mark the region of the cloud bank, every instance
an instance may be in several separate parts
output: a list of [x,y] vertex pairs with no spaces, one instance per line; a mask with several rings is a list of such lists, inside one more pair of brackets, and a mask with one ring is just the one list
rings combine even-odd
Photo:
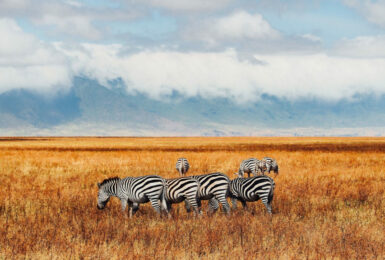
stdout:
[[0,42],[0,92],[19,88],[32,89],[39,91],[55,91],[64,87],[70,87],[73,75],[71,70],[71,66],[68,62],[68,58],[50,44],[44,43],[33,36],[22,31],[15,21],[4,18],[0,20],[0,35],[2,35]]
[[[289,35],[273,27],[264,16],[255,11],[247,11],[241,8],[236,11],[225,12],[225,8],[235,3],[231,0],[201,1],[169,1],[147,0],[136,5],[145,5],[171,12],[195,14],[200,11],[221,13],[199,19],[187,19],[178,29],[178,34],[169,45],[165,43],[146,46],[119,43],[113,44],[98,43],[97,39],[105,37],[104,31],[107,27],[96,28],[95,20],[127,21],[138,15],[143,15],[139,8],[124,14],[128,7],[134,5],[137,1],[115,1],[125,7],[121,9],[108,6],[108,12],[103,13],[103,9],[92,6],[84,7],[83,3],[76,1],[57,2],[53,1],[42,2],[38,9],[30,0],[11,1],[7,0],[0,3],[0,15],[7,18],[0,18],[0,39],[0,93],[13,89],[24,88],[42,91],[52,91],[71,86],[73,76],[86,76],[107,85],[109,81],[119,78],[123,80],[129,92],[139,91],[158,99],[170,94],[175,90],[186,96],[221,97],[228,97],[239,103],[246,103],[258,100],[262,94],[268,94],[293,100],[312,97],[333,100],[352,97],[358,93],[385,93],[385,35],[365,36],[346,38],[338,41],[330,48],[321,49],[322,39],[311,33],[299,35]],[[53,26],[56,33],[64,32],[69,35],[79,35],[87,41],[44,41],[23,29],[12,17],[28,17],[36,26]],[[381,10],[383,1],[375,2],[365,1],[363,11],[369,20],[381,25],[382,21],[372,9]],[[355,1],[345,1],[350,6],[356,8],[362,5]],[[281,1],[275,1],[268,4],[271,8]],[[261,1],[260,5],[268,5],[266,1]],[[88,42],[95,39],[95,43]]]

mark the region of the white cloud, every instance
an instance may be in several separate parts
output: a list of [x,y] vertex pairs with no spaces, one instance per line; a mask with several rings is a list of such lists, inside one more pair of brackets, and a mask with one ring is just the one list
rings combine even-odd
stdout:
[[280,33],[271,27],[269,23],[258,13],[253,14],[243,11],[237,11],[227,16],[216,18],[209,18],[205,20],[196,22],[184,32],[184,37],[187,39],[205,42],[212,46],[218,45],[227,42],[263,40],[272,40],[280,38]]
[[369,58],[385,58],[385,35],[379,35],[375,36],[362,36],[351,39],[344,39],[338,42],[331,51],[333,54],[346,56],[350,57]]
[[0,20],[0,35],[3,35],[0,39],[0,93],[15,88],[21,88],[41,90],[47,90],[59,87],[70,86],[72,77],[67,62],[66,57],[57,51],[50,45],[44,44],[34,37],[23,32],[17,24],[12,20],[4,18]]
[[360,1],[356,0],[345,0],[344,2],[349,6],[355,9],[366,17],[367,20],[382,27],[385,27],[385,0],[375,0],[377,1],[367,0]]
[[80,51],[66,50],[66,54],[73,59],[73,69],[95,78],[104,83],[117,77],[121,77],[127,84],[129,89],[134,89],[147,93],[153,97],[159,98],[175,89],[188,96],[193,96],[199,94],[205,97],[215,97],[222,96],[235,98],[240,103],[256,100],[263,93],[290,98],[300,98],[308,96],[330,99],[338,99],[352,96],[356,93],[374,92],[379,93],[385,93],[385,59],[362,59],[329,56],[323,53],[307,55],[259,55],[254,57],[261,63],[242,62],[238,58],[236,52],[232,50],[208,53],[196,52],[146,51],[122,57],[118,55],[122,46],[83,45],[87,52]]
[[[250,54],[249,51],[244,59],[238,58],[243,54],[233,49],[214,52],[190,52],[159,50],[144,50],[124,55],[126,46],[117,44],[113,45],[83,44],[70,45],[63,43],[47,44],[24,32],[12,19],[0,19],[0,26],[0,49],[0,92],[17,88],[27,88],[41,90],[54,89],[60,86],[70,86],[73,75],[84,75],[106,84],[110,79],[122,78],[130,90],[136,90],[144,92],[155,98],[159,98],[176,90],[187,96],[201,95],[205,97],[230,97],[241,103],[257,100],[262,93],[291,98],[299,98],[310,96],[328,99],[338,99],[352,96],[356,93],[372,92],[385,93],[385,57],[375,56],[376,52],[382,52],[381,43],[385,41],[382,36],[375,39],[357,38],[343,44],[341,48],[347,50],[356,48],[362,51],[362,55],[342,55],[336,50],[328,55],[324,52],[308,54],[288,54],[282,53],[274,55]],[[372,53],[363,53],[374,42],[378,42],[378,49]],[[226,37],[244,37],[242,33],[232,33],[232,28],[226,32]]]

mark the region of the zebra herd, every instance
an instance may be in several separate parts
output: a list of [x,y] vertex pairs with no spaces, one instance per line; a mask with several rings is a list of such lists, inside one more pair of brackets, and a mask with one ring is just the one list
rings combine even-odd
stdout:
[[[150,202],[155,211],[160,214],[164,210],[170,218],[171,205],[177,203],[184,201],[187,212],[194,211],[195,215],[201,215],[201,200],[209,200],[209,213],[215,213],[221,204],[223,210],[226,214],[230,214],[230,207],[227,198],[230,198],[232,205],[232,210],[236,209],[237,201],[241,202],[245,209],[247,206],[246,202],[252,202],[260,199],[265,206],[269,214],[272,214],[271,205],[273,198],[275,184],[272,178],[263,174],[272,170],[278,175],[278,166],[275,160],[269,157],[266,157],[261,160],[253,158],[242,161],[236,178],[232,180],[226,175],[219,172],[200,175],[189,176],[185,176],[189,168],[189,164],[186,158],[179,158],[175,166],[181,177],[172,179],[165,179],[156,175],[150,175],[138,177],[128,177],[121,179],[117,177],[105,179],[102,183],[98,183],[98,190],[97,209],[103,209],[112,195],[120,199],[123,212],[128,205],[129,216],[132,217],[139,208],[139,204]],[[248,173],[249,178],[244,178],[244,173]],[[250,177],[251,172],[254,176]],[[257,175],[260,171],[261,175]]]

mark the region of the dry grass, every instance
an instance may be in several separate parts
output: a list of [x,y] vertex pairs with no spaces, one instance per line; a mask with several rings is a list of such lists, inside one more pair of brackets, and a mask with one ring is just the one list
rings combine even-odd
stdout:
[[[50,138],[0,138],[0,259],[17,258],[43,259],[47,258],[100,259],[168,258],[173,259],[187,258],[226,259],[237,257],[241,259],[316,259],[325,258],[348,259],[384,259],[385,209],[385,139],[380,138]],[[133,176],[156,174],[166,177],[178,176],[174,166],[176,159],[181,156],[188,158],[191,164],[190,175],[218,171],[224,172],[232,178],[242,159],[250,157],[260,158],[267,155],[276,158],[280,166],[280,174],[276,179],[276,189],[273,204],[273,218],[268,217],[261,202],[250,204],[250,212],[245,212],[240,208],[228,218],[219,212],[213,216],[196,219],[186,214],[182,204],[174,205],[173,220],[158,218],[149,204],[142,207],[133,219],[124,218],[117,199],[112,199],[104,211],[97,211],[96,206],[97,182],[112,176]]]

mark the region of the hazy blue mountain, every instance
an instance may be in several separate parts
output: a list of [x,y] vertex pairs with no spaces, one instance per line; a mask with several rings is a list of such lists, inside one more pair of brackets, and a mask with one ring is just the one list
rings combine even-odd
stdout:
[[[118,133],[124,133],[124,129],[130,130],[130,133],[150,133],[154,132],[187,135],[194,133],[212,135],[224,135],[229,134],[240,135],[252,132],[247,129],[275,129],[300,128],[385,127],[385,96],[377,97],[373,95],[358,95],[349,100],[347,99],[334,102],[311,98],[292,101],[263,94],[260,100],[240,105],[226,98],[213,98],[209,99],[199,96],[185,98],[179,92],[174,92],[169,96],[162,97],[162,100],[155,100],[142,93],[127,93],[124,86],[120,80],[112,81],[108,89],[95,81],[86,78],[76,77],[73,86],[69,91],[59,93],[53,96],[48,96],[23,89],[10,91],[0,94],[0,128],[6,129],[19,128],[48,129],[53,128],[61,130],[76,126],[76,131],[68,132],[71,134],[77,131],[87,134],[108,134],[113,132],[94,132],[93,129],[106,127],[123,130]],[[82,132],[83,127],[88,128]]]
[[[7,124],[13,121],[23,122],[26,124],[30,124],[39,127],[47,127],[70,121],[81,116],[79,105],[80,99],[75,94],[74,89],[63,93],[58,93],[53,96],[47,96],[31,91],[21,89],[17,90],[13,90],[0,94],[0,123],[0,127],[7,127]],[[9,120],[1,120],[5,118],[9,118]]]

